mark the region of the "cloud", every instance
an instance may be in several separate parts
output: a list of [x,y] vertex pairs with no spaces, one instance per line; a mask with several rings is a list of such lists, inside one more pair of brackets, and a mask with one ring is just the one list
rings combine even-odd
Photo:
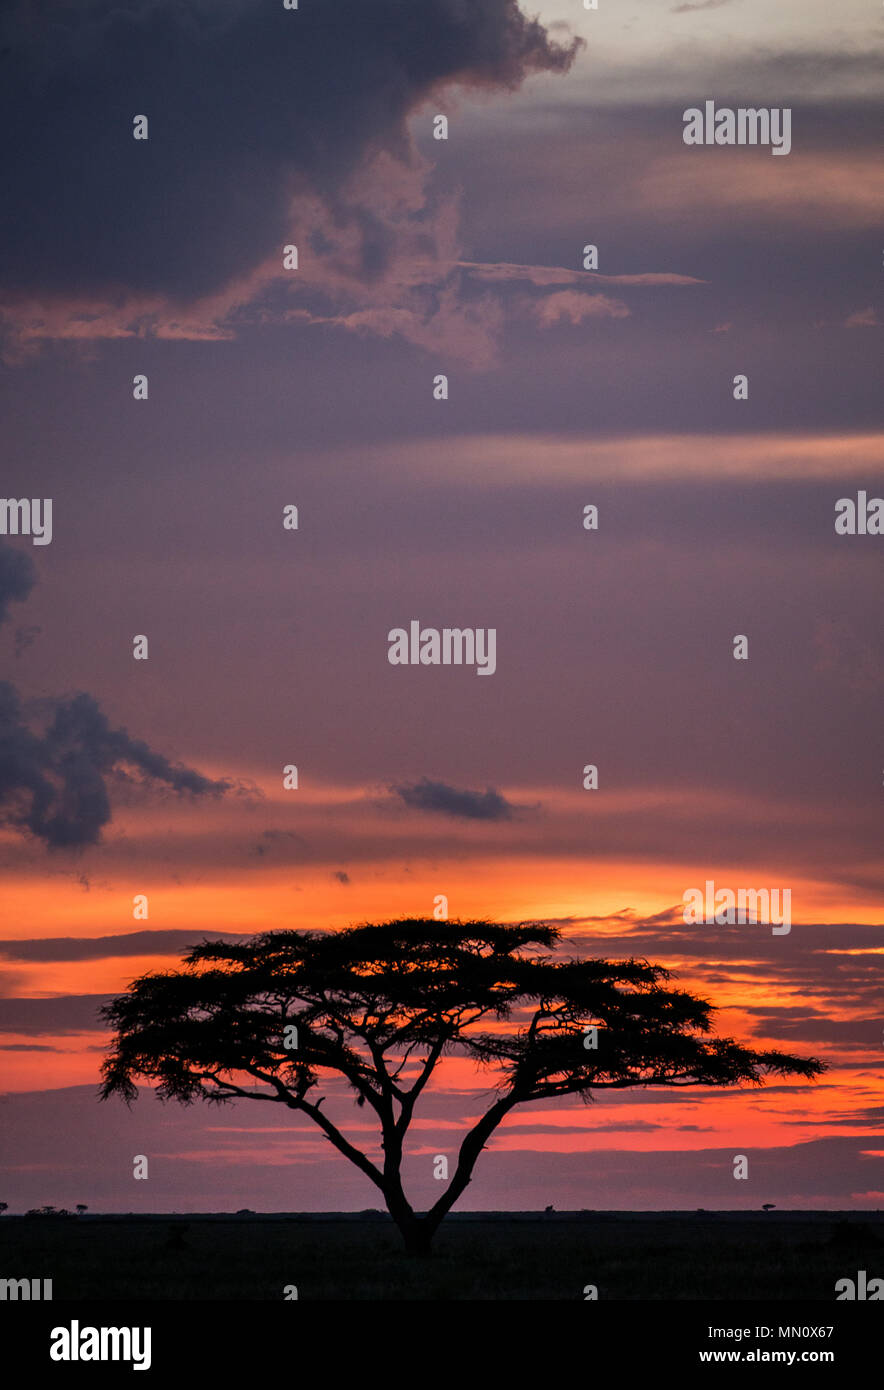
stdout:
[[[4,186],[9,192],[0,228],[11,248],[0,276],[0,313],[5,361],[24,361],[50,339],[87,347],[92,341],[143,338],[225,342],[249,327],[288,323],[332,327],[381,338],[397,337],[480,370],[494,366],[506,319],[499,295],[475,295],[475,285],[519,283],[537,288],[556,284],[683,285],[703,282],[667,271],[605,276],[553,268],[462,261],[455,239],[457,195],[428,189],[435,162],[418,155],[408,120],[431,99],[442,107],[450,85],[512,91],[532,72],[564,73],[573,62],[580,40],[557,41],[512,0],[488,0],[466,7],[457,0],[423,0],[419,21],[399,0],[340,0],[333,21],[317,6],[294,12],[232,0],[206,6],[202,0],[145,0],[121,10],[110,0],[60,3],[54,29],[32,32],[23,0],[1,21],[0,118],[25,134],[6,150]],[[532,309],[542,325],[630,313],[619,301],[587,298]],[[282,249],[293,242],[300,249],[297,274],[284,269]],[[132,139],[133,115],[147,115],[149,140]],[[58,223],[65,225],[63,255],[55,236]]]
[[[719,987],[739,981],[740,1003],[730,1002],[749,1018],[747,1034],[768,1041],[775,1040],[790,1049],[800,1044],[817,1051],[822,1043],[826,1059],[844,1069],[877,1065],[881,1046],[879,1015],[881,960],[884,949],[884,925],[796,921],[782,949],[769,935],[749,927],[718,928],[711,934],[686,925],[674,908],[669,922],[665,913],[639,919],[630,909],[608,918],[611,930],[599,931],[599,918],[586,919],[591,929],[583,931],[572,918],[567,924],[567,947],[579,956],[598,956],[601,940],[605,957],[642,956],[673,966],[677,975],[700,984],[700,994],[719,995]],[[770,1004],[767,997],[796,998],[799,1004]]]
[[[398,335],[428,351],[457,357],[477,370],[494,366],[509,311],[536,319],[545,328],[565,318],[576,324],[589,317],[625,318],[631,311],[618,299],[593,291],[609,286],[639,288],[701,285],[702,279],[667,271],[606,275],[554,266],[465,260],[458,256],[458,209],[456,198],[430,199],[422,186],[430,169],[415,167],[411,172],[413,186],[403,214],[403,178],[384,159],[373,166],[372,195],[375,218],[384,218],[391,250],[383,275],[368,283],[355,277],[355,248],[331,225],[323,229],[324,239],[335,252],[313,266],[305,266],[299,285],[286,288],[297,300],[287,314],[267,308],[265,321],[275,317],[318,325],[327,325],[387,338]],[[304,303],[306,288],[328,298],[336,306],[330,313]]]
[[858,327],[874,327],[881,326],[881,322],[878,316],[877,310],[873,307],[869,307],[863,310],[854,312],[847,317],[844,322],[844,326],[849,328]]
[[623,318],[629,316],[630,311],[621,301],[604,295],[589,295],[580,291],[564,290],[549,295],[531,307],[542,327],[549,327],[565,318],[572,324],[578,324],[589,317]]
[[707,10],[722,8],[734,1],[732,0],[697,0],[697,3],[684,3],[671,8],[670,12],[674,14],[689,13]]
[[563,267],[500,262],[490,263],[461,261],[457,264],[474,279],[487,282],[527,283],[539,287],[555,285],[569,285],[585,287],[588,282],[597,284],[642,287],[698,285],[708,283],[698,278],[673,272],[643,272],[608,275],[593,271],[571,270]]
[[[33,560],[27,552],[3,543],[0,547],[0,625],[7,620],[9,605],[14,602],[22,602],[27,598],[36,581],[36,573]],[[17,642],[16,654],[19,654]]]
[[115,996],[91,993],[90,995],[63,995],[50,998],[36,998],[0,997],[0,1032],[28,1036],[45,1034],[60,1035],[102,1030],[104,1026],[97,1011]]
[[[263,858],[275,850],[287,851],[292,857],[293,848],[300,851],[307,848],[307,841],[296,832],[271,828],[262,832],[262,840],[252,848],[251,853],[259,858]],[[287,846],[286,841],[291,842]]]
[[[418,158],[406,169],[382,154],[346,188],[353,202],[371,199],[373,225],[382,231],[385,250],[375,274],[365,275],[363,223],[338,219],[319,199],[300,199],[290,234],[302,248],[296,277],[282,271],[278,253],[219,290],[183,306],[169,304],[159,295],[126,296],[121,302],[99,304],[69,296],[50,303],[35,297],[23,300],[6,317],[5,359],[10,363],[27,358],[46,339],[85,344],[92,340],[145,337],[207,341],[230,341],[245,329],[279,324],[332,328],[387,339],[399,337],[431,353],[454,357],[479,371],[495,365],[509,310],[537,318],[545,327],[565,317],[575,324],[588,317],[627,317],[631,311],[619,300],[592,291],[602,286],[640,288],[702,285],[697,277],[664,271],[604,275],[553,266],[473,262],[459,258],[458,201],[454,195],[431,195],[426,188],[433,168]],[[547,294],[556,285],[571,288]]]
[[341,312],[325,313],[296,308],[287,315],[288,320],[342,328],[356,333],[388,339],[397,336],[431,353],[456,358],[476,370],[488,369],[496,363],[498,342],[504,322],[504,307],[490,295],[469,299],[442,264],[420,262],[412,266],[412,284],[407,281],[408,258],[404,246],[398,254],[396,274],[370,288],[353,282],[346,286],[326,287],[357,306]]
[[[588,286],[692,285],[703,281],[666,271],[606,276],[554,267],[468,261],[457,243],[458,195],[430,189],[435,162],[419,155],[407,120],[431,97],[442,106],[448,85],[513,90],[532,72],[564,73],[573,60],[579,41],[556,42],[512,0],[485,0],[469,8],[451,0],[425,0],[419,26],[397,0],[376,0],[370,13],[356,0],[342,0],[333,23],[313,7],[294,13],[227,0],[204,11],[200,0],[151,0],[118,13],[110,0],[93,0],[89,6],[63,4],[52,42],[30,36],[23,3],[14,7],[2,30],[15,78],[0,99],[27,113],[28,92],[38,88],[66,130],[59,143],[52,121],[23,117],[28,136],[7,154],[5,185],[25,211],[8,231],[14,248],[0,279],[2,354],[8,364],[25,360],[51,339],[78,345],[135,337],[220,342],[267,324],[311,325],[406,342],[483,371],[496,365],[510,307],[544,327],[596,317],[628,318],[630,310],[618,300],[586,293]],[[133,141],[131,119],[135,112],[149,116],[149,140]],[[297,274],[283,268],[281,250],[290,243],[300,248]],[[60,216],[65,224],[64,254],[59,256],[54,229]],[[574,288],[543,303],[541,293],[556,284]]]
[[[33,314],[38,299],[51,318],[53,301],[80,302],[52,331],[53,335],[94,336],[94,321],[124,300],[148,315],[158,299],[181,306],[215,294],[274,258],[278,266],[292,227],[292,210],[318,199],[332,225],[352,235],[358,248],[360,277],[368,282],[384,273],[394,249],[390,231],[369,200],[354,196],[354,176],[382,153],[408,170],[415,156],[407,121],[416,108],[451,85],[513,92],[532,73],[562,73],[570,67],[581,41],[555,42],[538,20],[524,16],[515,0],[487,0],[467,6],[456,0],[424,0],[419,8],[394,0],[337,0],[334,6],[305,6],[299,11],[238,0],[138,0],[123,8],[114,0],[59,0],[50,23],[35,23],[30,0],[13,0],[0,21],[0,124],[17,135],[3,146],[0,238],[5,246],[0,293],[13,317],[17,306]],[[134,116],[148,117],[148,140],[133,139]],[[117,317],[103,331],[123,335],[136,330]],[[315,258],[323,228],[304,227]]]
[[[53,938],[28,938],[0,941],[0,956],[8,960],[46,962],[104,960],[119,957],[176,954],[190,948],[204,934],[198,931],[179,929],[164,930],[147,930],[88,938],[61,937]],[[212,933],[212,939],[227,940],[246,939],[247,933]]]
[[109,784],[113,778],[143,786],[164,786],[178,795],[219,796],[233,786],[226,780],[214,781],[183,765],[176,765],[122,728],[113,729],[95,699],[86,693],[42,702],[52,712],[48,725],[43,729],[31,727],[17,692],[10,682],[0,682],[0,822],[43,841],[50,849],[78,848],[99,843],[103,828],[111,819]]
[[483,792],[455,788],[443,783],[424,778],[416,784],[394,786],[390,788],[410,809],[440,813],[457,818],[490,821],[503,821],[512,819],[516,808],[492,787]]
[[462,433],[457,453],[447,439],[423,438],[419,457],[410,441],[385,440],[381,446],[368,442],[353,448],[330,450],[326,456],[354,461],[368,457],[374,466],[399,471],[409,464],[420,478],[437,478],[444,467],[446,480],[462,486],[481,477],[482,489],[497,488],[508,490],[536,479],[538,460],[542,458],[545,485],[581,482],[590,470],[594,479],[622,485],[626,480],[655,481],[671,486],[690,480],[754,479],[771,474],[784,481],[839,478],[852,480],[872,473],[876,481],[884,475],[884,432],[844,431],[813,432],[802,430],[755,431],[729,435],[698,428],[693,432],[593,432],[589,429],[567,433],[538,424],[529,431]]
[[18,627],[15,631],[14,638],[15,643],[14,654],[16,658],[20,658],[24,653],[35,641],[42,630],[39,625],[26,625]]
[[[849,229],[871,227],[880,208],[884,177],[868,151],[858,142],[847,150],[834,151],[822,145],[793,152],[789,159],[763,162],[752,158],[758,151],[749,147],[736,148],[736,159],[725,164],[702,158],[700,163],[656,149],[650,159],[637,150],[634,169],[619,191],[617,213],[622,216],[630,202],[636,207],[653,207],[657,218],[680,223],[687,211],[702,207],[703,225],[708,228],[726,223],[732,236],[738,227],[756,227],[766,208],[782,223],[802,223],[812,217],[822,229],[836,228],[842,234]],[[715,90],[719,101],[725,97]]]

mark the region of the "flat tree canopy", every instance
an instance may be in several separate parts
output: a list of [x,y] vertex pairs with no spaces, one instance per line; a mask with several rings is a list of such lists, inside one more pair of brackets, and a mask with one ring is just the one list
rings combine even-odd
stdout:
[[[667,1087],[760,1085],[767,1074],[813,1078],[825,1064],[776,1051],[755,1051],[711,1034],[711,1003],[668,985],[670,972],[645,960],[564,959],[549,954],[560,940],[560,929],[549,925],[403,919],[330,932],[280,930],[257,936],[244,943],[205,942],[187,953],[181,970],[147,973],[101,1012],[116,1034],[103,1068],[102,1099],[117,1094],[129,1102],[137,1095],[136,1077],[156,1083],[160,1096],[185,1103],[245,1098],[280,1104],[310,1117],[332,1143],[378,1187],[411,1252],[426,1252],[438,1225],[465,1189],[484,1145],[506,1114],[521,1103],[637,1086]],[[417,1214],[407,1200],[400,1177],[404,1146],[417,1102],[444,1054],[469,1056],[492,1077],[496,1095],[481,1119],[463,1136],[452,1180],[429,1211]],[[357,1103],[376,1112],[382,1157],[368,1157],[323,1111],[317,1087],[334,1074],[346,1079]]]

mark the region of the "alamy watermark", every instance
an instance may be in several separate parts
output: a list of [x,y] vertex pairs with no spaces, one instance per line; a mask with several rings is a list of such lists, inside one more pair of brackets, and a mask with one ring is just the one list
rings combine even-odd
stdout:
[[69,1327],[57,1326],[51,1330],[50,1358],[54,1361],[131,1361],[135,1371],[148,1370],[151,1364],[151,1328],[107,1327],[80,1326],[78,1320],[72,1320]]
[[31,535],[33,545],[49,545],[52,539],[52,499],[30,499],[0,498],[0,535]]
[[716,108],[714,100],[706,100],[703,109],[698,107],[686,109],[683,114],[683,140],[686,145],[770,145],[772,155],[787,155],[791,149],[791,108]]
[[842,1278],[835,1283],[836,1301],[884,1301],[884,1279],[878,1278],[869,1279],[865,1270],[858,1270],[855,1280],[851,1278]]
[[736,891],[722,888],[716,889],[713,881],[707,879],[704,890],[688,888],[683,895],[684,908],[683,919],[687,925],[733,925],[760,924],[771,925],[772,935],[786,935],[791,931],[791,889],[765,889],[741,888]]
[[835,505],[835,533],[841,535],[884,535],[884,499],[877,497],[868,497],[866,490],[858,490],[856,501],[851,498],[839,498]]
[[52,1278],[33,1278],[11,1279],[0,1279],[0,1301],[41,1301],[48,1301],[52,1299]]
[[496,628],[421,628],[419,620],[410,620],[409,629],[395,628],[388,632],[388,661],[394,665],[475,665],[477,675],[492,675],[496,669]]

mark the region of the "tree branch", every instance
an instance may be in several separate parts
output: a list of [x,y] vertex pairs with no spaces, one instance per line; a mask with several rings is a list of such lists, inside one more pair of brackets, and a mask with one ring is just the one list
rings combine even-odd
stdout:
[[258,1068],[247,1068],[249,1073],[270,1084],[278,1091],[281,1100],[291,1108],[303,1111],[314,1121],[336,1148],[370,1178],[381,1191],[385,1190],[384,1176],[374,1163],[360,1150],[356,1148],[330,1120],[321,1111],[318,1104],[312,1104],[304,1098],[292,1094],[280,1079],[268,1073],[264,1073]]

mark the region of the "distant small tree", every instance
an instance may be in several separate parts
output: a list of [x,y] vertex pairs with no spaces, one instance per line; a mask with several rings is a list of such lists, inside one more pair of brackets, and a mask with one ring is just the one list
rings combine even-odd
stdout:
[[4,1201],[0,1203],[0,1216],[8,1209],[8,1204]]
[[87,1204],[78,1203],[75,1208],[78,1216],[82,1216],[88,1209]]
[[[182,970],[145,974],[101,1011],[116,1033],[103,1070],[102,1099],[118,1094],[129,1103],[137,1096],[136,1076],[155,1082],[163,1098],[224,1102],[240,1098],[279,1104],[310,1120],[378,1188],[411,1253],[426,1253],[439,1224],[467,1187],[480,1154],[500,1122],[519,1104],[625,1088],[760,1085],[766,1073],[815,1077],[824,1064],[780,1052],[751,1050],[728,1038],[708,1037],[712,1005],[686,992],[665,987],[671,973],[644,960],[554,959],[546,952],[561,938],[555,926],[406,919],[327,933],[276,931],[234,944],[207,941],[187,953]],[[444,1053],[460,1053],[495,1074],[497,1097],[462,1139],[453,1177],[425,1214],[414,1211],[402,1186],[401,1165],[416,1105]],[[324,1096],[312,1098],[323,1077],[345,1077],[359,1106],[368,1105],[377,1118],[382,1157],[376,1160],[356,1146],[322,1109]]]

